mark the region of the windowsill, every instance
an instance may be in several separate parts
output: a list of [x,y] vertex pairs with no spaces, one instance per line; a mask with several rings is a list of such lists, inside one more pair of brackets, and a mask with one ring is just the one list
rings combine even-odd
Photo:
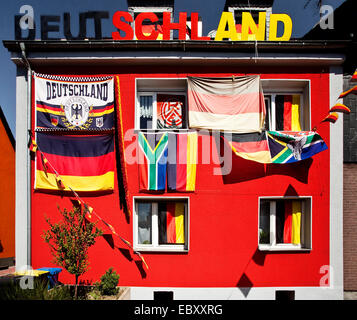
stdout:
[[184,247],[177,247],[179,246],[171,247],[165,246],[155,247],[149,246],[145,247],[141,246],[134,246],[134,251],[143,252],[164,252],[171,253],[169,252],[182,253],[187,253],[189,249],[185,249]]
[[264,245],[260,244],[258,247],[259,251],[287,251],[292,252],[290,251],[296,252],[300,252],[304,251],[305,252],[313,250],[310,248],[305,248],[300,246],[294,245]]

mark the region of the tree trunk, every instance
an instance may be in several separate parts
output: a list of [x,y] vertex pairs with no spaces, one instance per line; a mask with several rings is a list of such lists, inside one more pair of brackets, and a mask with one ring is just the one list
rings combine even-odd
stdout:
[[75,279],[75,295],[74,296],[75,300],[77,300],[77,296],[78,282],[78,277],[76,274]]

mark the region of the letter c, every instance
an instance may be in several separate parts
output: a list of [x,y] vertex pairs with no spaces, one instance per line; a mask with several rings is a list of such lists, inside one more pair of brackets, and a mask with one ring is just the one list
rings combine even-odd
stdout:
[[143,20],[147,19],[154,23],[158,21],[159,20],[156,14],[151,12],[142,12],[136,17],[135,22],[135,34],[137,39],[140,40],[156,40],[158,36],[159,32],[156,30],[152,30],[150,34],[151,35],[145,35],[143,32],[142,28],[142,24]]

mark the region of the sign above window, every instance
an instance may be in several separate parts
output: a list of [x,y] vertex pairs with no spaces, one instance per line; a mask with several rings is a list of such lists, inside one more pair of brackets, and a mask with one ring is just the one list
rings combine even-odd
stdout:
[[[201,36],[202,25],[198,13],[193,11],[189,18],[187,12],[179,12],[178,21],[174,21],[172,12],[142,12],[134,14],[124,11],[116,11],[111,19],[115,30],[111,34],[112,40],[173,40],[173,32],[178,32],[177,40],[199,40],[208,41],[212,40],[219,41],[227,40],[234,41],[289,41],[292,33],[292,21],[288,14],[270,14],[268,23],[267,12],[261,11],[255,15],[250,12],[242,12],[240,21],[236,21],[233,12],[222,12],[218,26],[213,36]],[[71,17],[69,12],[63,13],[63,19],[58,15],[40,15],[40,32],[41,40],[59,40],[64,38],[68,40],[83,40],[88,39],[87,30],[87,20],[93,20],[94,26],[95,40],[109,39],[102,34],[102,25],[103,19],[109,19],[109,11],[89,11],[79,13],[79,30],[77,35],[73,35],[71,31]],[[15,40],[35,40],[37,27],[34,18],[34,13],[31,6],[23,11],[19,11],[24,15],[15,15]],[[63,29],[63,37],[59,36],[59,31]],[[278,30],[278,24],[282,26],[282,30]],[[269,33],[265,32],[268,27]]]

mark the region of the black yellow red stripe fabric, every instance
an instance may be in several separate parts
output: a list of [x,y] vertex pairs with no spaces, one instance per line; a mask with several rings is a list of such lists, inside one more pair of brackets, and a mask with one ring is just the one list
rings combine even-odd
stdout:
[[343,92],[339,95],[339,99],[342,98],[343,98],[349,95],[350,94],[357,94],[357,85]]
[[185,242],[184,226],[185,208],[185,204],[182,202],[158,202],[159,222],[159,244],[184,244]]
[[247,160],[251,160],[256,162],[265,163],[271,163],[271,158],[267,139],[266,132],[262,131],[264,132],[258,133],[252,133],[238,134],[234,133],[226,134],[221,133],[221,137],[229,144],[235,154]]
[[120,84],[120,80],[119,76],[115,76],[115,81],[114,85],[115,91],[115,98],[117,114],[116,118],[117,122],[116,130],[117,138],[116,140],[117,144],[116,150],[118,154],[118,159],[117,164],[119,175],[118,173],[118,178],[119,196],[124,210],[130,217],[131,213],[129,201],[128,176],[127,172],[125,156],[124,133],[123,125],[122,108],[122,104]]
[[[59,190],[58,182],[59,178],[68,192],[71,188],[76,191],[91,191],[114,190],[114,166],[115,162],[114,153],[114,139],[113,135],[82,136],[54,135],[46,133],[37,133],[37,143],[39,147],[37,151],[36,164],[35,189]],[[47,160],[47,164],[40,160],[42,155]]]
[[285,207],[284,218],[284,243],[300,244],[301,240],[301,214],[302,210],[301,205],[301,200],[287,200],[283,202]]
[[321,122],[321,123],[325,122],[329,122],[334,123],[336,122],[338,118],[338,114],[336,112],[332,112],[324,118]]
[[168,152],[167,175],[167,182],[168,190],[185,191],[194,191],[196,184],[196,170],[198,146],[198,137],[196,132],[184,133],[174,133],[168,132]]
[[357,82],[357,68],[351,78],[351,82]]
[[346,106],[342,104],[338,103],[334,105],[330,110],[330,112],[341,112],[339,113],[349,114],[351,112],[350,108],[349,108]]
[[276,130],[293,131],[301,131],[300,120],[300,95],[277,95],[275,100],[276,104]]

